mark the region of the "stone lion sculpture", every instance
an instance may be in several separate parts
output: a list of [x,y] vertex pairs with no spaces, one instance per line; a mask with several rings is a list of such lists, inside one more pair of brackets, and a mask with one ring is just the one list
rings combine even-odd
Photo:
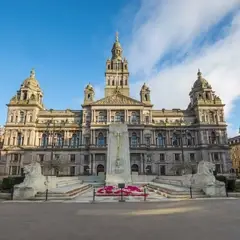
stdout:
[[25,176],[24,180],[20,185],[19,183],[18,187],[34,187],[41,186],[42,184],[44,185],[45,180],[45,176],[42,175],[41,171],[41,167],[40,163],[36,162],[35,162],[28,165],[24,166],[24,172]]
[[214,185],[218,183],[219,183],[216,179],[214,175],[215,166],[213,163],[206,161],[200,161],[197,168],[197,173],[192,175],[193,174],[190,174],[184,175],[183,185],[184,185],[188,186],[193,185],[201,187],[209,185]]
[[14,186],[14,199],[26,199],[32,197],[34,197],[37,192],[42,192],[46,190],[46,180],[45,176],[42,175],[41,171],[41,167],[40,163],[36,162],[31,163],[31,164],[24,166],[24,171],[25,177],[23,182],[19,184]]

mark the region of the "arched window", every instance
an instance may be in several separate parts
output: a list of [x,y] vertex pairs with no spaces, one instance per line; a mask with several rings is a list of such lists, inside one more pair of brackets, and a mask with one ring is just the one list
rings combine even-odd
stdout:
[[133,131],[131,138],[131,146],[133,147],[137,147],[138,141],[137,134],[134,132]]
[[125,79],[125,85],[128,85],[127,79]]
[[210,121],[210,123],[214,123],[215,121],[215,117],[214,112],[210,112],[210,117],[209,115]]
[[194,145],[194,141],[192,140],[194,140],[191,134],[192,133],[187,133],[186,137],[187,145],[187,146],[191,146]]
[[148,101],[148,96],[149,95],[145,94],[145,101]]
[[44,147],[46,147],[48,144],[48,135],[44,133],[42,136],[41,142],[41,146]]
[[23,100],[27,100],[27,91],[24,91],[23,94]]
[[165,140],[162,134],[160,132],[157,137],[157,145],[160,146],[164,146],[165,145],[165,141],[163,140]]
[[173,133],[172,138],[172,145],[175,146],[180,146],[180,139],[179,134]]
[[20,123],[23,123],[24,121],[24,112],[21,111],[20,114]]
[[59,133],[57,135],[57,142],[56,142],[58,147],[62,147],[63,145],[63,135]]
[[121,122],[121,117],[120,112],[116,112],[115,115],[115,122]]
[[115,83],[114,80],[112,80],[112,84],[114,87]]
[[123,80],[120,80],[120,86],[123,86]]
[[108,79],[108,84],[110,87],[110,79]]
[[78,134],[73,134],[71,140],[71,147],[77,147],[79,143],[79,139],[77,135]]
[[17,145],[22,145],[23,141],[22,133],[18,133],[17,138]]
[[87,96],[87,99],[90,100],[91,99],[91,95],[90,92]]
[[212,131],[211,133],[210,140],[210,144],[216,144],[217,142],[217,136],[215,131]]
[[131,122],[135,123],[136,121],[137,123],[137,117],[136,112],[132,112],[131,115]]
[[97,145],[100,146],[104,146],[105,144],[105,139],[103,134],[101,133],[99,133],[97,139]]
[[99,112],[98,118],[98,122],[105,122],[105,116],[103,112]]
[[110,64],[108,64],[108,70],[110,70]]

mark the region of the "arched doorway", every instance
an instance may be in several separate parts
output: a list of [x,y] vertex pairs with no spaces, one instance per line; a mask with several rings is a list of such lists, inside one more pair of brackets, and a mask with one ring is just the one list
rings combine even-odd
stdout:
[[104,170],[105,170],[103,165],[101,164],[100,163],[97,167],[97,174],[98,176],[99,172],[104,172]]
[[131,167],[131,172],[139,172],[139,168],[137,164],[133,164]]

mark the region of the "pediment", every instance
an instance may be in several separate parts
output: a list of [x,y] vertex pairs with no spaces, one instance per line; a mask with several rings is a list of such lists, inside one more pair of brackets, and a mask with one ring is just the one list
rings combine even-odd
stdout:
[[141,102],[132,98],[125,96],[119,93],[117,94],[113,94],[115,95],[108,96],[90,104],[91,105],[124,105],[129,105],[142,106],[145,104]]

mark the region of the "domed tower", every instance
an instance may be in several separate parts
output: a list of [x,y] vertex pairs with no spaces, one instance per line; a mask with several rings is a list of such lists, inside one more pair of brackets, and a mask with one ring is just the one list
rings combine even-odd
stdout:
[[85,88],[84,93],[84,104],[88,104],[93,102],[94,100],[95,93],[94,90],[93,86],[89,83]]
[[34,104],[32,103],[39,105],[39,107],[43,107],[43,93],[37,80],[35,77],[35,71],[33,68],[30,72],[30,76],[26,79],[23,82],[19,90],[18,90],[16,95],[14,95],[10,102],[10,104],[31,104],[29,103]]
[[196,81],[195,81],[190,93],[189,92],[190,99],[190,103],[187,109],[194,110],[196,114],[197,120],[200,123],[213,123],[211,124],[223,123],[225,122],[224,117],[224,105],[219,97],[215,95],[215,93],[212,88],[211,86],[205,78],[204,79],[200,70],[199,69],[197,75],[198,77]]
[[36,70],[32,69],[28,78],[24,80],[19,89],[7,105],[8,107],[8,112],[7,119],[5,127],[6,127],[6,134],[4,143],[6,146],[11,145],[15,146],[18,145],[30,146],[34,145],[35,131],[36,122],[38,114],[40,110],[44,110],[43,99],[43,93],[37,80],[35,75],[35,71]]
[[128,67],[128,63],[126,59],[122,56],[123,51],[120,42],[119,43],[118,33],[116,33],[116,37],[111,51],[112,53],[112,57],[106,61],[105,83],[105,97],[108,96],[112,95],[116,93],[116,87],[120,93],[126,96],[129,96],[129,82],[128,80],[129,76]]
[[148,86],[144,83],[141,89],[140,94],[140,98],[141,102],[142,102],[146,104],[151,104],[150,94],[150,90]]

